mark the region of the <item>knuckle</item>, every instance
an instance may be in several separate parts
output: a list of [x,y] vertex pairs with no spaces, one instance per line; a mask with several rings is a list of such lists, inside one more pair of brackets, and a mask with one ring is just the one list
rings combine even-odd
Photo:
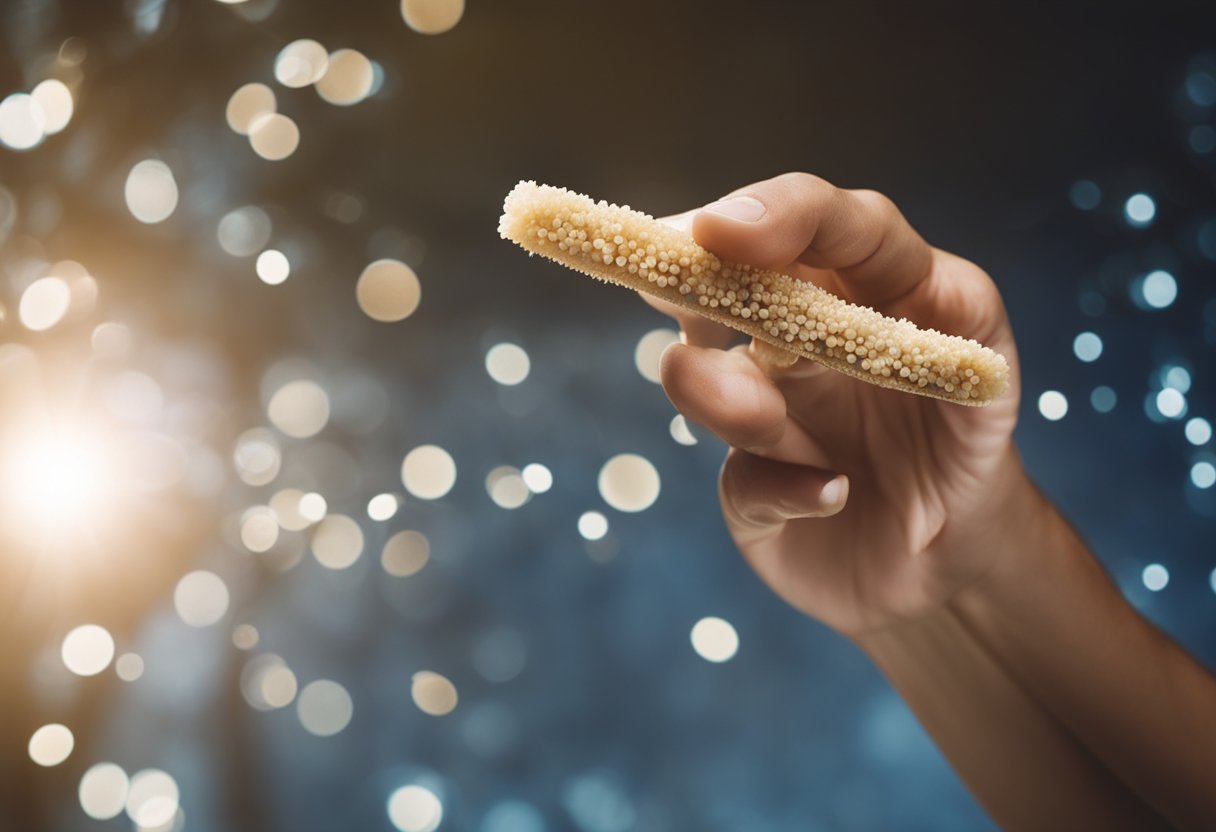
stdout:
[[894,201],[884,194],[875,190],[863,189],[850,192],[866,213],[876,217],[884,223],[894,221],[902,216]]

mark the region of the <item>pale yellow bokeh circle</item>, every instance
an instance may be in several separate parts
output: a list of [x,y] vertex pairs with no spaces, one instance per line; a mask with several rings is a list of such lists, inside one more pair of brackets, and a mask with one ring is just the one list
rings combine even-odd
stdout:
[[448,31],[455,27],[463,15],[465,4],[464,0],[402,0],[400,7],[402,16],[407,25],[419,33],[433,35]]
[[369,264],[360,275],[356,288],[356,296],[359,306],[369,317],[382,322],[396,322],[409,317],[419,306],[421,295],[421,286],[415,271],[398,260],[382,259]]

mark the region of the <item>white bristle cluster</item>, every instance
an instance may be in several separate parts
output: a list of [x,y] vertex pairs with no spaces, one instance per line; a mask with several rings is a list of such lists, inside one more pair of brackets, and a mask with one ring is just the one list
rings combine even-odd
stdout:
[[725,261],[695,243],[691,237],[645,214],[556,187],[521,181],[507,196],[499,226],[501,237],[582,273],[656,296],[743,332],[759,340],[877,385],[974,406],[987,405],[1005,390],[1009,372],[1005,358],[975,341],[919,328],[907,320],[889,318],[868,307],[852,305],[821,288],[779,273]]

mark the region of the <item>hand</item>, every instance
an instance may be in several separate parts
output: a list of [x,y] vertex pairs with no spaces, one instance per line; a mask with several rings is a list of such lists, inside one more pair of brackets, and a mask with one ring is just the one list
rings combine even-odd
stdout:
[[1003,354],[1011,365],[1010,389],[988,408],[973,408],[869,385],[802,358],[788,368],[763,371],[751,357],[756,345],[724,350],[734,332],[662,301],[654,304],[679,319],[687,340],[666,350],[661,367],[663,386],[678,410],[732,446],[720,475],[720,496],[728,529],[753,569],[787,602],[848,636],[858,636],[938,607],[991,567],[989,539],[1012,520],[1009,507],[1029,487],[1011,439],[1017,413],[1020,381],[1014,341],[997,287],[977,265],[927,245],[889,200],[876,192],[842,190],[808,174],[789,174],[742,188],[717,203],[670,221],[689,224],[697,242],[725,259],[784,272],[815,283],[852,302],[950,334],[973,338]]

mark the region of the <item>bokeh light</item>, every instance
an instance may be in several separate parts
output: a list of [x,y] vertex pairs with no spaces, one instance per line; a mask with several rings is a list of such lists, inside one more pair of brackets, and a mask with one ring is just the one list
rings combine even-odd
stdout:
[[116,764],[109,762],[103,762],[91,766],[82,776],[78,790],[78,796],[81,808],[86,815],[95,820],[108,820],[121,814],[126,806],[130,782],[124,770]]
[[329,55],[324,46],[313,39],[301,39],[292,42],[283,48],[275,59],[274,68],[275,79],[288,88],[299,88],[308,86],[317,82],[325,75],[329,64]]
[[296,122],[287,116],[280,113],[262,114],[251,122],[249,130],[250,145],[257,155],[269,161],[280,161],[291,156],[299,146],[300,132]]
[[273,90],[264,84],[254,82],[245,84],[236,90],[229,99],[226,110],[226,120],[231,130],[240,135],[248,135],[254,123],[265,116],[276,112],[277,101]]
[[660,480],[658,472],[648,460],[637,454],[625,453],[613,457],[601,468],[598,478],[598,487],[601,496],[607,504],[621,512],[639,512],[651,507],[658,497],[660,490]]
[[1117,401],[1117,393],[1109,386],[1101,385],[1093,389],[1090,396],[1091,405],[1098,413],[1108,413],[1112,411],[1116,405]]
[[735,628],[727,621],[718,617],[705,617],[696,622],[691,631],[690,638],[693,647],[697,654],[708,661],[716,663],[726,662],[736,655],[739,645],[739,639]]
[[323,75],[315,82],[318,95],[328,103],[340,106],[351,106],[364,100],[371,92],[375,78],[374,68],[370,60],[359,51],[352,49],[340,49],[330,54]]
[[148,159],[139,162],[133,166],[127,177],[124,190],[127,207],[133,216],[142,223],[153,224],[162,222],[170,217],[176,209],[179,198],[179,190],[173,174],[167,164],[157,159]]
[[522,469],[521,475],[527,487],[535,494],[545,493],[553,487],[553,476],[549,468],[539,463],[530,463]]
[[218,623],[225,615],[229,606],[229,592],[227,586],[221,578],[212,572],[201,570],[196,570],[182,577],[177,584],[174,593],[174,606],[181,620],[192,627],[207,627]]
[[487,372],[494,381],[502,385],[511,386],[519,384],[527,378],[530,370],[530,361],[528,355],[524,349],[516,344],[506,343],[501,343],[493,346],[486,353],[485,364]]
[[41,110],[43,117],[43,130],[46,135],[53,135],[65,129],[72,117],[74,110],[74,102],[70,89],[59,79],[47,79],[36,85],[31,92],[31,97]]
[[69,757],[75,745],[75,740],[71,730],[62,724],[52,723],[38,728],[31,737],[28,743],[28,753],[31,760],[39,766],[48,767],[57,766]]
[[262,653],[254,656],[247,661],[242,669],[240,677],[240,687],[242,696],[249,706],[260,711],[268,711],[287,707],[295,698],[298,688],[298,682],[294,673],[280,655],[269,653]]
[[443,817],[443,806],[437,795],[427,788],[417,785],[407,785],[394,790],[387,800],[387,812],[390,821],[399,832],[435,832],[441,824]]
[[1038,401],[1038,408],[1041,415],[1049,421],[1058,421],[1064,418],[1068,411],[1068,401],[1062,392],[1054,390],[1048,390],[1040,394]]
[[319,737],[329,737],[341,732],[350,722],[353,716],[353,702],[345,687],[335,681],[322,679],[311,682],[300,691],[297,701],[297,715],[302,725],[307,732]]
[[330,514],[318,523],[312,534],[311,546],[313,554],[322,565],[330,569],[337,570],[345,569],[351,566],[358,560],[364,549],[364,535],[358,523],[350,517],[342,514]]
[[1082,332],[1075,337],[1073,344],[1073,352],[1081,362],[1092,363],[1102,355],[1103,345],[1101,338],[1093,332]]
[[0,143],[14,150],[29,150],[41,143],[45,136],[46,118],[41,106],[32,96],[24,93],[13,93],[0,102]]
[[1195,487],[1201,489],[1208,489],[1216,484],[1216,465],[1206,460],[1201,460],[1193,464],[1190,473],[1190,480]]
[[126,682],[133,682],[138,680],[144,673],[144,663],[142,657],[135,653],[124,653],[117,658],[115,662],[116,673],[120,679]]
[[217,239],[224,251],[235,257],[250,257],[263,250],[270,238],[272,231],[272,226],[269,216],[261,209],[254,206],[245,206],[228,212],[222,217],[217,226]]
[[400,500],[397,495],[389,493],[381,493],[371,498],[368,503],[367,512],[369,519],[380,522],[386,521],[395,516],[400,506]]
[[370,263],[361,274],[356,285],[356,295],[359,306],[370,318],[383,322],[397,322],[409,317],[418,307],[421,297],[421,284],[413,269],[400,261],[389,259],[382,259]]
[[406,456],[402,465],[402,481],[407,491],[414,496],[426,500],[433,500],[441,498],[447,494],[455,484],[457,472],[454,460],[447,451],[436,445],[424,445],[411,450]]
[[1151,591],[1158,592],[1162,590],[1168,585],[1170,578],[1169,572],[1165,566],[1159,563],[1155,563],[1145,566],[1142,572],[1142,581],[1145,587]]
[[679,341],[680,337],[678,331],[668,328],[659,328],[650,331],[643,335],[636,346],[634,356],[635,366],[643,378],[656,384],[661,382],[659,369],[661,356],[668,346]]
[[457,25],[464,12],[465,0],[401,0],[400,8],[402,16],[409,27],[420,33],[434,35],[449,31]]
[[180,797],[179,787],[175,779],[165,771],[158,769],[145,769],[137,772],[131,777],[126,799],[126,813],[137,827],[148,828],[160,827],[170,822],[178,812]]
[[532,493],[523,478],[519,470],[511,466],[499,466],[489,472],[486,478],[486,490],[492,501],[498,506],[505,509],[516,509],[528,502]]
[[403,530],[392,535],[386,542],[382,551],[381,564],[387,574],[397,577],[407,577],[420,571],[426,564],[429,558],[430,548],[428,539],[420,532],[412,530]]
[[94,624],[88,624],[77,627],[68,633],[61,646],[61,659],[69,671],[80,676],[93,676],[102,673],[114,657],[115,645],[113,638],[105,628]]
[[444,716],[456,709],[458,702],[458,695],[456,687],[446,676],[430,671],[419,671],[413,675],[411,682],[411,696],[416,706],[425,713],[432,716]]
[[690,446],[696,445],[698,441],[689,428],[685,417],[681,414],[676,414],[672,419],[669,426],[669,432],[672,437],[679,445]]
[[1152,224],[1156,216],[1156,204],[1152,197],[1144,193],[1137,193],[1129,197],[1124,204],[1124,215],[1129,225],[1138,228],[1146,227]]
[[579,534],[588,541],[593,541],[601,539],[607,534],[609,527],[607,519],[602,513],[595,511],[587,511],[580,515],[577,524]]
[[285,384],[275,391],[267,406],[267,415],[272,424],[288,436],[298,439],[305,439],[316,435],[327,425],[330,417],[330,400],[324,389],[314,381],[306,379],[298,379]]
[[288,258],[280,251],[273,249],[268,249],[259,254],[256,263],[256,272],[260,280],[269,285],[278,285],[286,281],[290,275],[291,270]]
[[1176,279],[1170,273],[1163,270],[1156,270],[1145,275],[1133,283],[1133,299],[1141,308],[1154,309],[1164,309],[1172,305],[1178,294]]
[[55,276],[48,276],[39,279],[30,284],[22,294],[18,313],[23,326],[33,331],[41,331],[49,329],[61,321],[68,309],[71,299],[70,287],[64,280]]
[[1212,438],[1212,428],[1209,421],[1201,417],[1194,417],[1187,421],[1185,428],[1185,438],[1193,445],[1200,446],[1206,444]]

